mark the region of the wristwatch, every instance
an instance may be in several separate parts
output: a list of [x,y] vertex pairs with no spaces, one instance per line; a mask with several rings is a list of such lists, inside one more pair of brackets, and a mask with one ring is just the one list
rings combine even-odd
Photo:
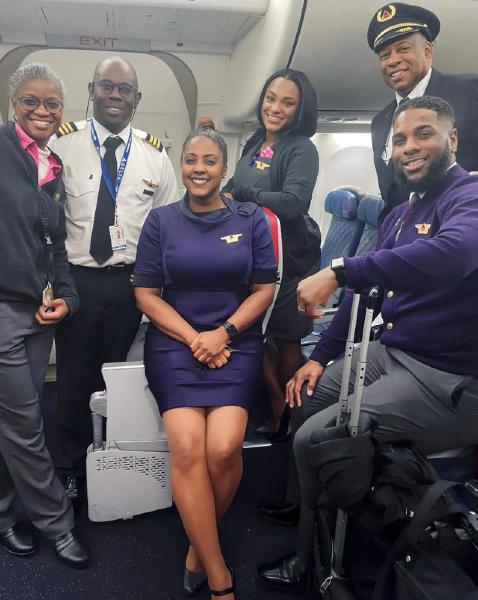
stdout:
[[330,266],[331,269],[334,273],[339,287],[344,287],[346,282],[345,281],[345,275],[344,258],[340,257],[332,260]]
[[233,324],[228,321],[227,321],[223,323],[223,327],[224,327],[229,337],[230,342],[231,341],[236,337],[237,337],[239,333],[238,333],[237,329]]

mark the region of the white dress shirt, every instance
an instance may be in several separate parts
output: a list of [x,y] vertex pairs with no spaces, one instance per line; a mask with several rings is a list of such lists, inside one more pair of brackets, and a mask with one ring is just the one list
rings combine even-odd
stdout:
[[[405,96],[401,96],[397,91],[395,94],[396,104],[398,108],[400,101],[406,98],[410,99],[423,96],[425,92],[429,82],[432,71],[431,67],[425,76],[425,77],[418,82],[416,86],[412,89],[410,93]],[[392,154],[392,142],[393,122],[392,122],[382,156],[382,159],[388,164]]]
[[118,134],[113,134],[97,121],[93,119],[100,145],[100,151],[103,157],[105,150],[103,144],[106,138],[115,135],[124,141],[116,150],[117,165],[119,165],[132,130],[132,141],[130,153],[118,193],[117,200],[118,223],[123,229],[127,247],[113,251],[113,255],[100,266],[89,253],[94,218],[101,179],[101,162],[91,136],[91,120],[74,123],[78,130],[50,140],[49,147],[62,158],[64,169],[64,181],[67,195],[65,210],[67,234],[66,245],[69,261],[73,264],[91,267],[102,267],[118,264],[130,264],[135,262],[137,246],[142,226],[150,210],[155,207],[178,201],[177,183],[172,166],[164,148],[160,150],[147,141],[145,132],[127,126]]

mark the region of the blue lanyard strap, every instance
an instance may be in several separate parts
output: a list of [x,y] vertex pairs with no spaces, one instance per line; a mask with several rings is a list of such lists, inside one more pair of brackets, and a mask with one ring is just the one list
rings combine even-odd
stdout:
[[129,136],[118,170],[114,188],[103,157],[101,157],[99,140],[93,121],[91,121],[91,134],[92,140],[100,157],[102,173],[103,178],[107,186],[113,201],[116,207],[116,201],[120,185],[123,177],[130,153],[132,141],[132,133],[130,128]]

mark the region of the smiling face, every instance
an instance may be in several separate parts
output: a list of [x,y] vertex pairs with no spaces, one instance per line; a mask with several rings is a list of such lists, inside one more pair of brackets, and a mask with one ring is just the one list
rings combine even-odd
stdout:
[[399,114],[394,122],[392,142],[393,146],[392,157],[395,167],[398,181],[411,191],[426,191],[438,181],[453,162],[458,142],[456,129],[452,127],[446,119],[440,118],[434,110],[419,108],[410,108]]
[[190,139],[186,144],[183,150],[182,159],[182,180],[184,185],[188,192],[191,204],[198,204],[202,206],[206,205],[210,206],[216,202],[222,204],[219,193],[219,189],[222,179],[226,172],[226,167],[222,153],[217,143],[212,139],[202,136],[197,136]]
[[380,64],[380,69],[384,80],[387,85],[404,97],[408,94],[427,73],[432,64],[432,44],[420,33],[413,33],[387,45],[382,49],[378,53]]
[[121,60],[107,60],[99,64],[95,70],[94,81],[88,87],[94,106],[94,118],[112,133],[119,133],[131,120],[133,113],[141,98],[141,94],[137,91],[138,85],[135,72],[127,63]]
[[264,126],[270,137],[275,138],[282,132],[291,126],[294,120],[300,104],[301,96],[298,86],[292,81],[283,77],[278,77],[271,82],[266,90],[262,105],[261,114]]
[[[61,124],[62,116],[62,106],[56,111],[50,112],[42,102],[38,107],[32,110],[26,107],[22,104],[22,100],[30,98],[43,102],[49,100],[55,100],[61,103],[63,102],[63,98],[61,90],[57,85],[48,80],[40,79],[34,79],[23,82],[18,88],[15,96],[12,100],[17,122],[28,135],[37,142],[40,147],[45,147],[48,141],[51,136]],[[28,100],[24,101],[25,105]]]

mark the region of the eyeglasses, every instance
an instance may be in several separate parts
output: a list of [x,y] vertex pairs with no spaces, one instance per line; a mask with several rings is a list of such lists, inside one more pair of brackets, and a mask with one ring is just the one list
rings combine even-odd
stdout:
[[25,110],[29,111],[33,111],[37,109],[41,105],[51,114],[58,113],[62,108],[65,105],[59,100],[52,98],[42,101],[35,97],[28,96],[24,96],[15,99],[15,102],[18,102]]
[[110,94],[117,88],[121,96],[125,97],[130,96],[134,94],[138,91],[135,87],[129,84],[124,83],[116,84],[109,80],[102,80],[98,82],[93,82],[93,85],[99,87],[101,91],[105,94]]

